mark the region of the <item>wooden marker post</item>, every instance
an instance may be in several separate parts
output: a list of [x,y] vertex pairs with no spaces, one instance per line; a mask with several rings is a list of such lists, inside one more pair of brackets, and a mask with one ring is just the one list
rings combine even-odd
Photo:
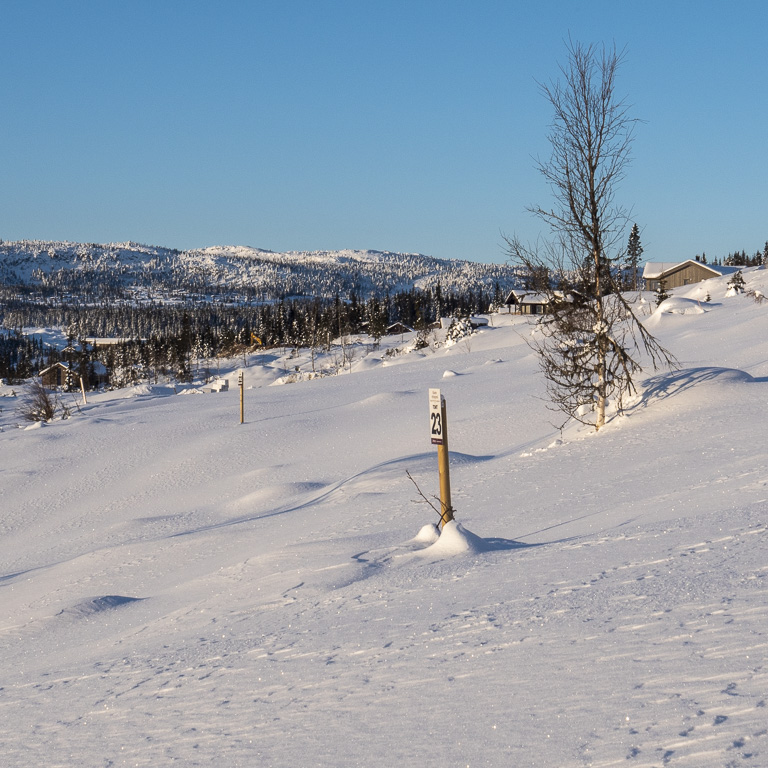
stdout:
[[430,422],[430,435],[432,444],[438,445],[438,459],[440,494],[441,510],[441,526],[454,519],[453,511],[451,500],[449,466],[449,457],[447,427],[447,412],[445,398],[441,396],[439,389],[429,389]]
[[83,404],[87,406],[87,400],[86,393],[82,376],[80,378],[80,385],[83,398]]
[[240,394],[240,424],[244,424],[244,375],[242,369],[238,375],[238,383]]

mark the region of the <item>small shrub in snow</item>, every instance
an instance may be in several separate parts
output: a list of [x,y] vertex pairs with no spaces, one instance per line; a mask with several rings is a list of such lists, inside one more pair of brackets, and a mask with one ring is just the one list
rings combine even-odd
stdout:
[[49,393],[39,379],[33,379],[28,388],[27,393],[19,407],[19,414],[23,420],[33,422],[40,422],[51,421],[59,412],[62,418],[66,418],[70,415],[67,407],[62,403],[57,395]]
[[454,318],[446,332],[446,347],[472,335],[473,331],[468,318]]
[[418,331],[414,342],[413,349],[418,350],[424,349],[430,347],[431,333],[428,329],[423,329]]

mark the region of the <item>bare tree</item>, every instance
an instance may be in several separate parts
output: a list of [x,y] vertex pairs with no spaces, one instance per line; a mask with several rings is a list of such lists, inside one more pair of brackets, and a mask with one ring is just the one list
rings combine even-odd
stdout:
[[[607,401],[614,398],[620,410],[624,396],[634,389],[633,376],[641,369],[637,354],[645,351],[654,367],[673,363],[673,358],[642,325],[621,293],[620,274],[616,263],[626,255],[620,245],[628,220],[628,212],[614,204],[615,191],[627,168],[636,120],[628,115],[628,107],[615,93],[615,77],[624,55],[616,50],[568,41],[568,63],[560,68],[563,79],[540,87],[555,112],[550,129],[551,158],[537,165],[552,190],[556,206],[550,209],[534,206],[530,210],[548,225],[552,238],[528,247],[515,237],[506,238],[510,260],[522,265],[548,297],[550,311],[540,318],[540,332],[533,340],[553,404],[568,416],[599,429],[605,424]],[[541,286],[541,274],[550,278]]]

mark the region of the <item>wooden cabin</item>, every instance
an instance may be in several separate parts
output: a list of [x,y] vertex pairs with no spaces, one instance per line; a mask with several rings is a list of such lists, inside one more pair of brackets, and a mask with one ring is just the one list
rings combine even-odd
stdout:
[[706,264],[693,260],[689,260],[682,262],[649,262],[645,264],[642,276],[645,290],[650,291],[657,291],[662,280],[666,289],[676,288],[697,283],[710,278],[733,274],[744,267],[714,265]]
[[517,314],[538,315],[545,313],[551,300],[550,295],[543,293],[512,289],[506,298],[504,303],[509,307],[509,311]]
[[[67,376],[70,371],[70,367],[68,363],[61,362],[57,362],[45,369],[40,371],[39,375],[43,386],[47,389],[53,389],[65,387],[67,384]],[[72,385],[75,381],[75,375],[72,371]]]

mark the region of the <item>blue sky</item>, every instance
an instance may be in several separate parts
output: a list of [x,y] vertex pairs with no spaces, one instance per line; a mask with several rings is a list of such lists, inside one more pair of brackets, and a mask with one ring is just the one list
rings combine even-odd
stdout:
[[534,167],[534,158],[548,156],[546,135],[551,113],[535,82],[553,79],[565,55],[565,38],[627,47],[618,87],[640,120],[629,171],[616,196],[641,227],[645,259],[670,262],[704,252],[711,258],[742,248],[751,254],[768,240],[768,2],[593,2],[542,0],[538,2],[309,0],[103,2],[0,0],[2,39],[0,47],[0,238],[99,242],[135,241],[180,248],[225,244],[250,245],[279,251],[354,248],[419,252],[445,258],[504,261],[501,232],[534,240],[542,228],[525,207],[550,202],[549,190]]

